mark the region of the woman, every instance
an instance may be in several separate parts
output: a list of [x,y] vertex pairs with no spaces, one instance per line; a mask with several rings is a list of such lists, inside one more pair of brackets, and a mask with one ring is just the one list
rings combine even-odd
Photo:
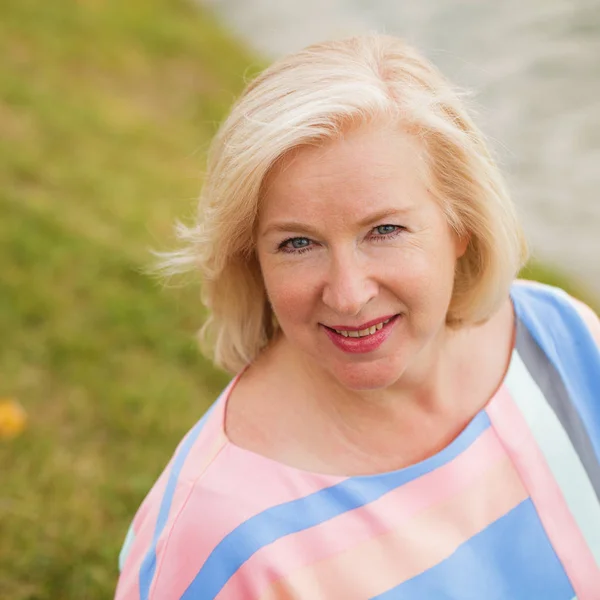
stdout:
[[122,572],[116,598],[169,599],[500,599],[591,600],[600,598],[600,324],[592,311],[557,289],[513,280],[525,259],[525,245],[507,193],[481,136],[443,76],[412,49],[393,37],[372,35],[316,45],[279,61],[248,86],[214,141],[196,225],[180,230],[187,247],[169,258],[170,270],[200,269],[209,317],[204,329],[218,365],[238,374],[202,420],[189,432],[136,515],[121,555]]

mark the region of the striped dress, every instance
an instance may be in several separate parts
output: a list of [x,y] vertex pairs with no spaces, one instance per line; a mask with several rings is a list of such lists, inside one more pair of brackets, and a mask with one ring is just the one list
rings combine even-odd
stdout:
[[340,477],[300,471],[231,444],[223,433],[224,411],[229,387],[184,439],[135,516],[120,556],[121,575],[115,597],[120,600],[322,600],[376,600],[600,600],[600,324],[592,311],[558,289],[520,281],[510,290],[517,316],[517,336],[508,372],[500,389],[455,440],[438,454],[407,468],[370,476]]

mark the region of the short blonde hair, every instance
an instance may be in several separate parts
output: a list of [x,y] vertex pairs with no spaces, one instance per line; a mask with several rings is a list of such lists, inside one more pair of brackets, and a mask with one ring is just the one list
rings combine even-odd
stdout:
[[177,226],[182,248],[166,256],[164,265],[169,272],[199,271],[203,280],[202,299],[210,313],[201,331],[205,349],[210,349],[216,364],[234,373],[252,361],[273,336],[276,327],[266,295],[255,251],[255,231],[263,182],[276,163],[292,150],[338,138],[349,128],[384,118],[415,133],[424,143],[430,178],[430,190],[443,209],[451,228],[460,236],[469,236],[468,248],[457,264],[454,289],[447,317],[449,327],[484,322],[499,308],[527,254],[522,232],[500,174],[479,130],[468,116],[459,97],[439,71],[402,40],[386,35],[367,35],[313,45],[274,63],[247,86],[212,142],[196,223],[191,226]]

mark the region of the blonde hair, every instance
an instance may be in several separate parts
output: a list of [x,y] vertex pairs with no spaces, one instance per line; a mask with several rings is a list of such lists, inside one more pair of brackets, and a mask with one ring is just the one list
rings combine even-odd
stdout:
[[498,309],[526,256],[526,245],[507,191],[482,136],[463,107],[458,95],[436,69],[405,42],[387,35],[367,35],[313,45],[274,63],[247,86],[212,142],[196,223],[189,227],[180,224],[177,231],[184,247],[167,255],[163,265],[171,273],[199,270],[203,281],[202,298],[210,313],[200,333],[216,364],[234,373],[252,361],[273,336],[276,327],[266,295],[254,249],[254,234],[263,182],[271,170],[289,151],[308,144],[320,144],[340,136],[348,128],[386,118],[416,134],[423,142],[428,162],[431,192],[442,207],[451,228],[460,236],[469,236],[467,250],[457,263],[454,290],[447,317],[449,327],[484,322]]

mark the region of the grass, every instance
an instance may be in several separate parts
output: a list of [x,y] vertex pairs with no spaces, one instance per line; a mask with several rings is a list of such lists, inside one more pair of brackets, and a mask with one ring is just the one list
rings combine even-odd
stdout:
[[[142,273],[149,262],[148,247],[166,247],[174,217],[193,213],[206,145],[248,73],[259,68],[202,10],[183,0],[4,0],[0,9],[0,332],[0,396],[18,398],[30,417],[24,434],[0,443],[0,598],[13,600],[100,599],[112,597],[117,576],[116,558],[130,519],[184,432],[195,422],[228,379],[199,356],[193,335],[202,317],[197,287],[166,291]],[[556,281],[554,273],[537,265],[532,275]]]
[[190,3],[174,0],[53,0],[5,0],[0,9],[0,256],[0,395],[19,399],[29,415],[28,429],[18,438],[0,443],[0,598],[9,600],[110,598],[115,591],[117,554],[129,520],[183,433],[195,422],[227,380],[196,352],[194,333],[202,320],[197,288],[167,292],[141,272],[150,263],[149,247],[167,247],[174,218],[193,212],[206,145],[249,71],[257,68],[239,46],[225,36],[209,16]]

